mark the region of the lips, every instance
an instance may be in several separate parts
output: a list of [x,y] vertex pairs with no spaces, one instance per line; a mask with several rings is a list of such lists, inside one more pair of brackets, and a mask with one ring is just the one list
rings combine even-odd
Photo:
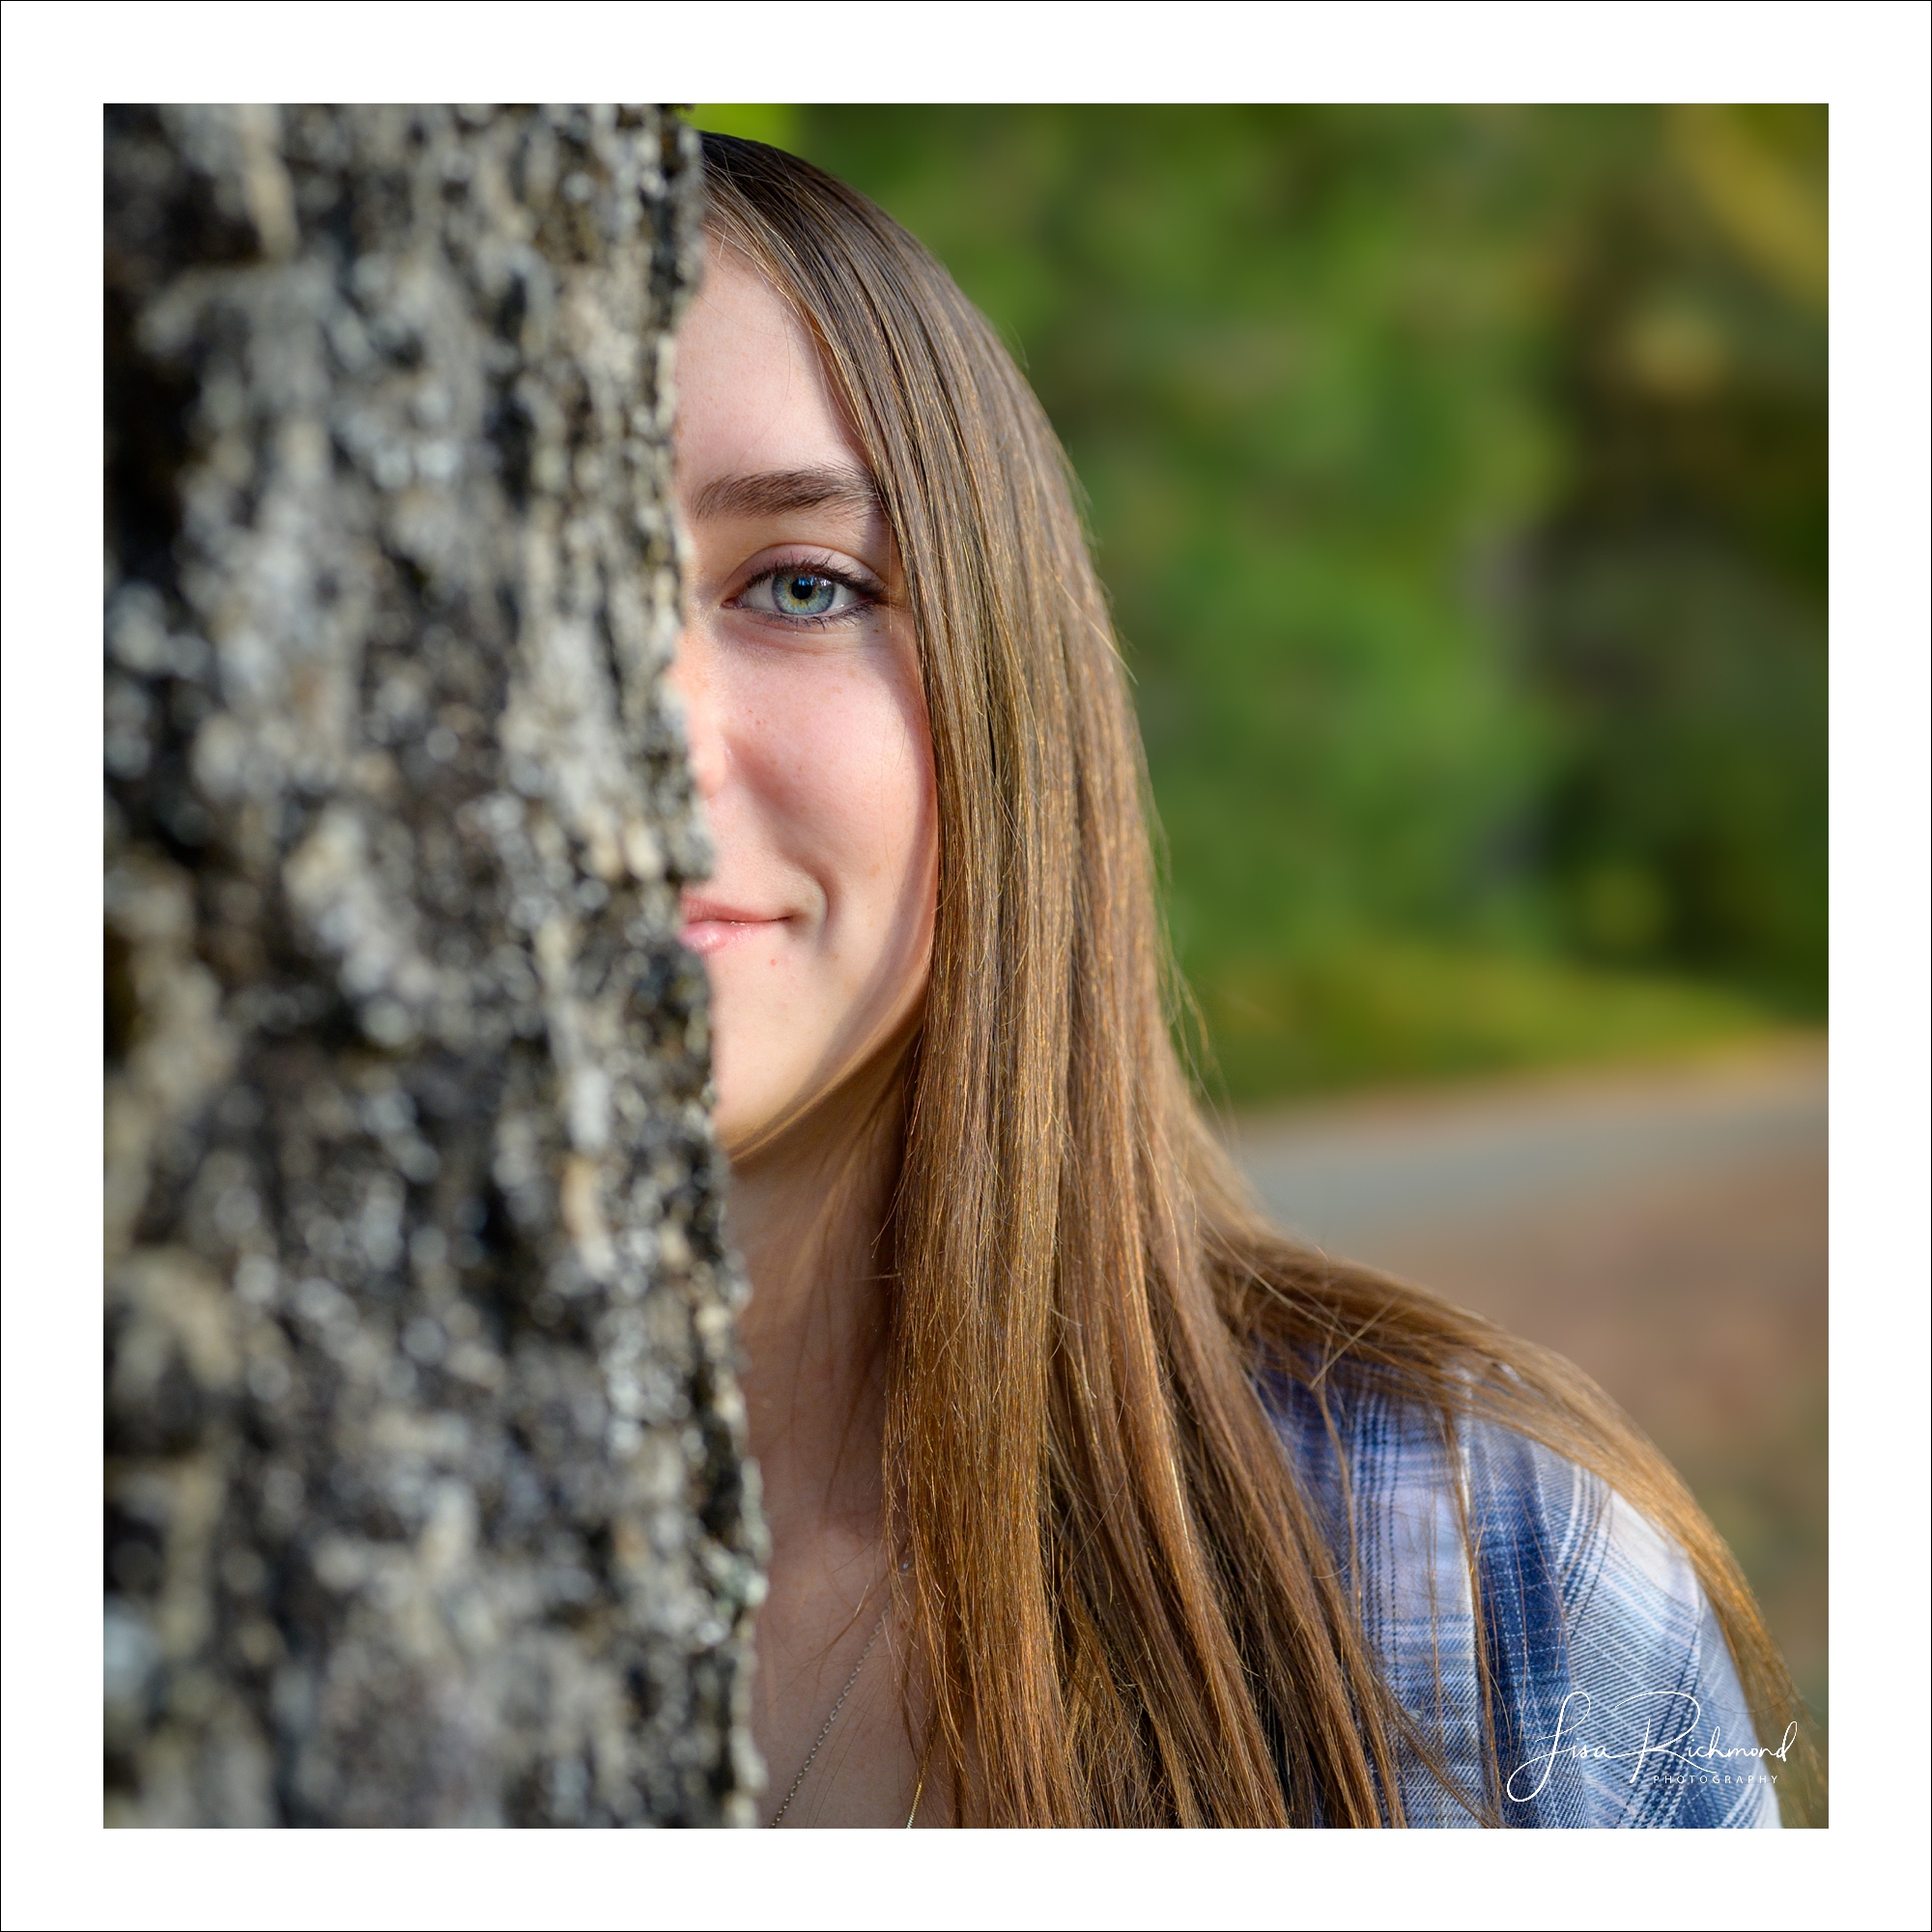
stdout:
[[687,948],[702,956],[713,954],[744,939],[770,932],[786,923],[786,915],[765,913],[698,897],[687,896],[681,906],[683,921],[678,937]]

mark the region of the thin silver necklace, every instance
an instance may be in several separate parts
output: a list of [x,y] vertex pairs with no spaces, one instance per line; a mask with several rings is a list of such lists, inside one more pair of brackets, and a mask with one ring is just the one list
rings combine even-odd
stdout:
[[[783,1799],[770,1820],[767,1829],[778,1829],[835,1724],[871,1652],[883,1632],[892,1610],[890,1597],[858,1661],[840,1691],[817,1736],[800,1767]],[[908,1558],[900,1567],[901,1575],[911,1565]]]

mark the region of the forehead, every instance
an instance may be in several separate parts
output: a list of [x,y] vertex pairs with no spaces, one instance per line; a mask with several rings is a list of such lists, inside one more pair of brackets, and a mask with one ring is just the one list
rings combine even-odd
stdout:
[[723,474],[806,469],[863,460],[833,394],[814,346],[798,318],[739,257],[709,242],[699,290],[678,336],[676,437],[683,489],[697,490]]

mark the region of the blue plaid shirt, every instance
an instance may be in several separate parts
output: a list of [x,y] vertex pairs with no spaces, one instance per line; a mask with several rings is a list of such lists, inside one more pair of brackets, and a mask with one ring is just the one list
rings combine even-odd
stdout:
[[[1469,1575],[1455,1497],[1461,1487],[1474,1546],[1492,1682],[1501,1823],[1514,1827],[1776,1827],[1779,1757],[1762,1754],[1727,1647],[1687,1558],[1602,1481],[1527,1438],[1493,1424],[1463,1424],[1452,1471],[1444,1445],[1421,1415],[1372,1393],[1345,1393],[1330,1384],[1329,1408],[1348,1465],[1346,1489],[1326,1422],[1307,1390],[1276,1383],[1267,1394],[1279,1427],[1361,1606],[1366,1634],[1395,1694],[1463,1791],[1484,1794],[1483,1719]],[[1480,1823],[1410,1749],[1403,1749],[1400,1783],[1406,1823],[1422,1828]],[[1344,1494],[1352,1505],[1354,1536],[1350,1538]]]

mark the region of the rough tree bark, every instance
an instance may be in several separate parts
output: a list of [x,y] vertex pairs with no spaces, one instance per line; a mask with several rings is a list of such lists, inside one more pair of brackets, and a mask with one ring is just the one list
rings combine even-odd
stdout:
[[694,277],[699,181],[694,136],[657,110],[110,109],[106,121],[107,1816],[137,1824],[748,1824],[760,1776],[742,1715],[762,1536],[743,1463],[730,1313],[741,1289],[723,1242],[702,975],[675,941],[677,887],[706,863],[662,674],[676,628],[675,537],[668,514],[669,332]]

